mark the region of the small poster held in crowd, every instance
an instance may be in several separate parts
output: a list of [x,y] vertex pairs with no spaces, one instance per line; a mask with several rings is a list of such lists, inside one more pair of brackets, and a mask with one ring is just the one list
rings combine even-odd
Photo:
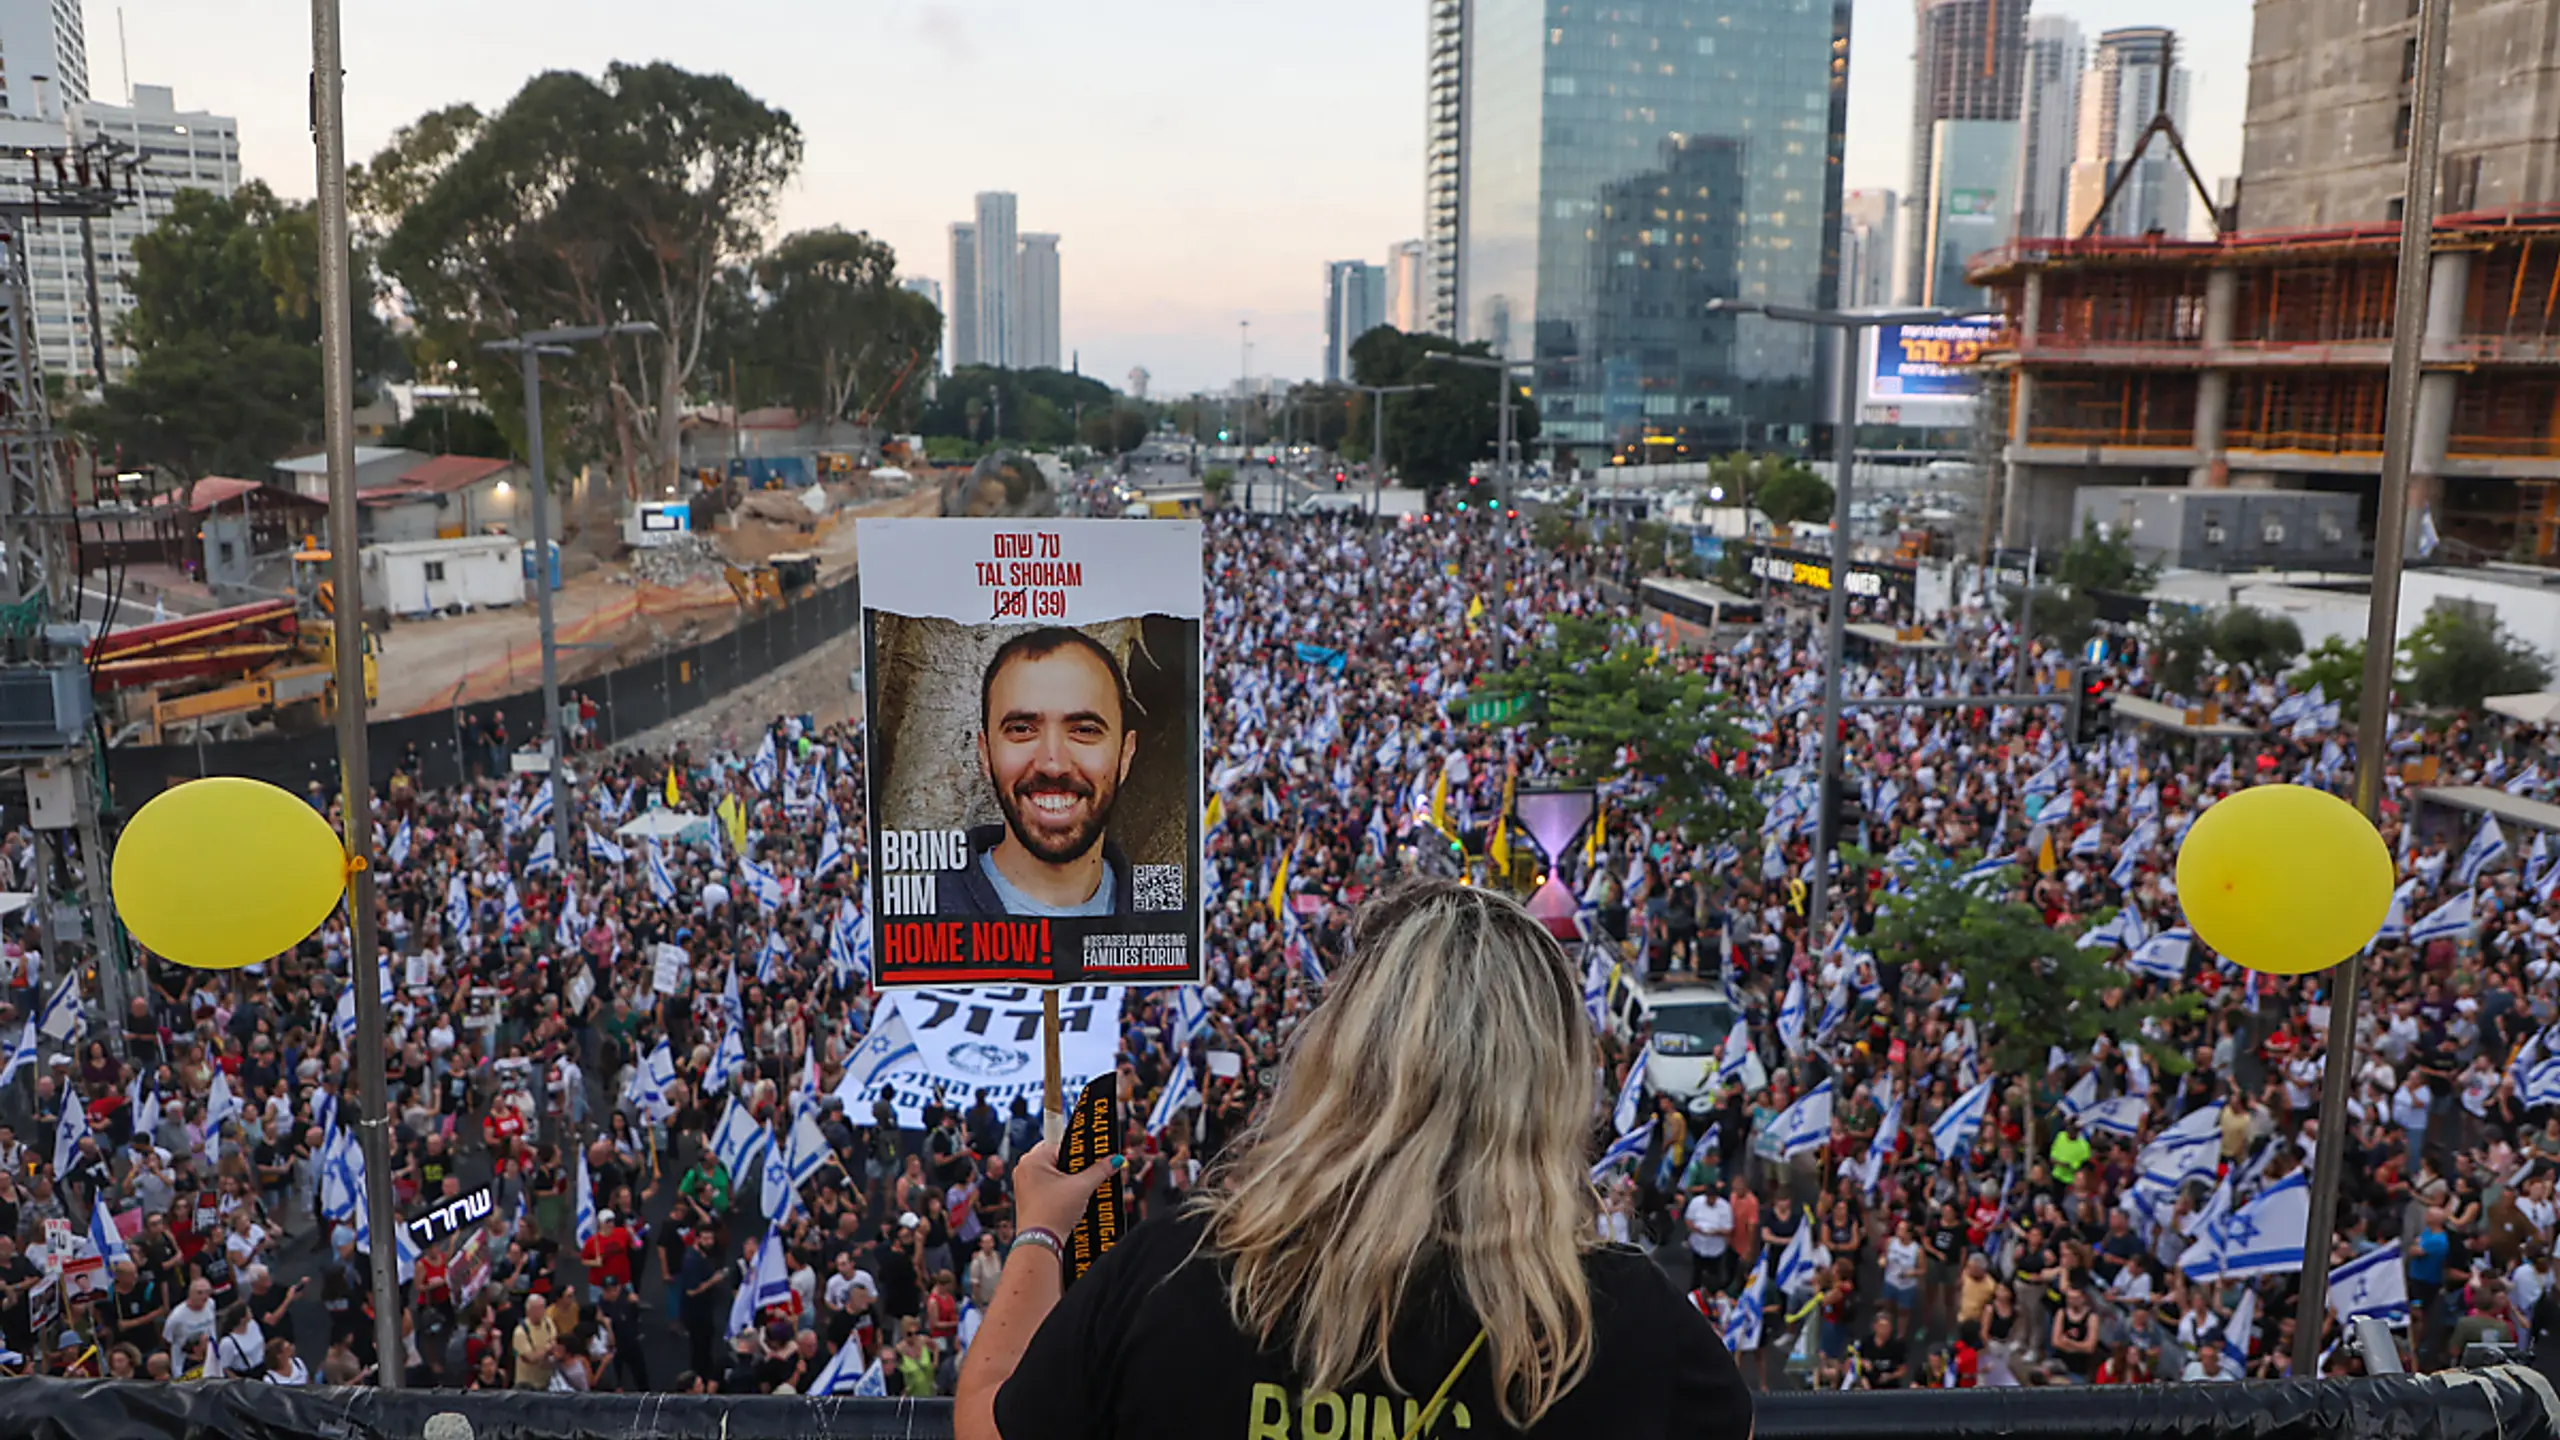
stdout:
[[685,976],[690,964],[690,957],[681,947],[661,942],[655,949],[653,957],[653,989],[661,995],[676,995],[683,989]]
[[1195,521],[868,519],[860,521],[867,725],[874,978],[879,986],[1161,984],[1197,980],[1201,962],[1201,737],[1202,530]]
[[[1106,1073],[1095,1078],[1079,1096],[1060,1146],[1059,1165],[1064,1173],[1078,1173],[1096,1164],[1105,1164],[1115,1152],[1119,1128],[1116,1123],[1117,1073]],[[1107,1179],[1089,1200],[1086,1212],[1068,1239],[1065,1249],[1065,1283],[1071,1284],[1092,1268],[1116,1242],[1121,1227],[1123,1176],[1116,1174]]]

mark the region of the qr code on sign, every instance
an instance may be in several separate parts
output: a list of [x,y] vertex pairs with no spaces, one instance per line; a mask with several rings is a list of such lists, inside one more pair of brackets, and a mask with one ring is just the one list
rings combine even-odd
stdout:
[[1185,891],[1182,866],[1176,865],[1136,865],[1134,869],[1134,909],[1139,912],[1163,912],[1178,911],[1183,908]]

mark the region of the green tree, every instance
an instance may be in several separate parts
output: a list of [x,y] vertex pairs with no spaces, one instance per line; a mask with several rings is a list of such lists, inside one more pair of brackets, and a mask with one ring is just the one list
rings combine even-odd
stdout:
[[[105,387],[97,404],[73,411],[69,426],[123,466],[156,466],[189,481],[217,472],[255,478],[283,454],[317,440],[322,413],[317,229],[310,205],[281,202],[264,184],[252,181],[225,199],[200,190],[179,190],[166,217],[134,243],[133,306],[118,320],[118,338],[138,353],[124,380]],[[372,271],[359,253],[355,356],[360,379],[390,370],[396,355],[371,307]]]
[[566,459],[602,455],[632,494],[675,480],[683,405],[712,341],[718,297],[761,248],[763,230],[802,156],[801,132],[788,114],[766,105],[724,76],[693,74],[670,64],[616,64],[597,77],[555,71],[535,76],[495,115],[461,105],[424,115],[357,173],[354,196],[413,317],[442,354],[468,363],[506,425],[521,430],[511,363],[482,354],[479,342],[549,326],[653,321],[659,334],[584,347],[546,368],[546,391],[562,408]]
[[2305,655],[2303,664],[2286,679],[2292,690],[2307,692],[2316,684],[2326,701],[2339,703],[2342,721],[2351,722],[2357,718],[2367,652],[2363,643],[2332,636]]
[[2028,628],[2035,635],[2066,649],[2077,650],[2094,635],[2098,617],[2096,597],[2084,588],[2039,585],[2032,590],[2032,604],[2027,603],[2028,592],[2011,587],[2005,591],[2009,619]]
[[2213,654],[2228,665],[2244,667],[2259,675],[2278,673],[2303,653],[2303,641],[2298,625],[2289,617],[2234,604],[2218,613],[2212,621],[2210,643]]
[[[1386,409],[1388,454],[1408,482],[1431,490],[1464,477],[1474,463],[1493,458],[1499,431],[1500,373],[1486,367],[1431,359],[1436,354],[1492,358],[1489,346],[1481,342],[1462,347],[1436,334],[1407,334],[1383,325],[1361,336],[1350,348],[1355,382],[1362,385],[1430,384],[1433,389],[1390,398]],[[1523,455],[1540,430],[1536,405],[1527,395],[1514,395],[1514,435]],[[1352,427],[1355,446],[1367,442],[1365,421]]]
[[2101,1035],[2123,1044],[2142,1044],[2158,1065],[2175,1070],[2183,1067],[2174,1050],[2142,1039],[2145,1021],[2187,1019],[2201,1012],[2203,997],[2189,992],[2134,1000],[2129,976],[2103,949],[2080,949],[2071,934],[2048,926],[2040,910],[2016,898],[2017,888],[1966,883],[1962,871],[1980,857],[1969,850],[1959,857],[1926,856],[1900,873],[1901,887],[1881,899],[1868,947],[1880,960],[1964,978],[1964,996],[1979,1021],[1993,1071],[2041,1075],[2051,1046],[2080,1055]]
[[2405,693],[2419,704],[2442,709],[2477,710],[2486,696],[2539,691],[2551,680],[2551,667],[2530,645],[2508,632],[2497,618],[2463,606],[2440,605],[2432,609],[2400,646]]
[[2182,695],[2194,695],[2205,676],[2207,664],[2212,657],[2216,628],[2212,618],[2200,610],[2180,607],[2168,612],[2154,627],[2145,653],[2153,674],[2164,691]]
[[1832,485],[1799,460],[1786,456],[1736,453],[1709,463],[1708,483],[1723,490],[1726,504],[1746,504],[1761,511],[1774,524],[1790,525],[1810,521],[1828,523],[1833,514],[1836,497]]
[[869,235],[831,228],[791,234],[754,262],[751,273],[762,304],[751,312],[744,346],[771,388],[763,399],[788,406],[805,416],[839,420],[874,409],[895,429],[898,400],[922,393],[919,368],[929,368],[938,349],[943,316],[930,301],[896,284],[896,257],[891,247]]
[[1124,403],[1108,386],[1093,378],[1050,369],[1018,370],[975,365],[962,367],[938,383],[933,401],[921,407],[918,422],[926,435],[957,435],[993,443],[999,440],[1043,448],[1077,444],[1080,413],[1109,412]]
[[[1730,698],[1711,689],[1702,671],[1662,660],[1628,626],[1589,617],[1557,616],[1545,638],[1518,655],[1511,671],[1488,677],[1482,687],[1489,694],[1525,697],[1530,703],[1528,726],[1535,745],[1557,745],[1571,779],[1595,784],[1629,772],[1649,782],[1658,820],[1692,840],[1709,841],[1740,836],[1759,824],[1763,812],[1748,782],[1735,777],[1732,766],[1710,763],[1710,752],[1734,756],[1753,745]],[[1620,766],[1620,752],[1632,748],[1634,763]]]
[[2052,581],[2075,590],[2102,591],[2138,595],[2149,592],[2156,578],[2156,568],[2139,564],[2127,539],[2105,531],[2091,518],[2080,535],[2055,558],[2049,573]]
[[1213,466],[1204,471],[1201,477],[1203,492],[1213,499],[1222,499],[1233,484],[1234,474],[1232,469],[1222,466]]
[[445,405],[421,404],[394,435],[391,442],[401,447],[431,454],[449,454],[504,459],[516,456],[515,448],[497,422],[484,410]]

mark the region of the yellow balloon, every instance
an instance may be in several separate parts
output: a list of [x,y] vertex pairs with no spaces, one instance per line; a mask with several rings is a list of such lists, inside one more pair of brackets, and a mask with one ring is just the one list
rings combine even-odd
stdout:
[[2243,790],[2207,808],[2186,833],[2175,863],[2178,897],[2194,935],[2236,964],[2268,974],[2304,974],[2336,965],[2371,941],[2388,913],[2395,869],[2387,846],[2372,825],[2349,803],[2329,793],[2296,785],[2269,785]]
[[112,856],[111,885],[120,918],[142,944],[165,959],[193,968],[230,969],[265,961],[292,949],[323,923],[344,892],[346,869],[341,839],[326,820],[301,799],[278,787],[244,777],[206,777],[174,787],[148,801],[125,826]]

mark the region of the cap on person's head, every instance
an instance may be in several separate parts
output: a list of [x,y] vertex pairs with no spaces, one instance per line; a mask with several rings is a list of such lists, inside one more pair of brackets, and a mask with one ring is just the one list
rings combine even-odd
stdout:
[[60,1337],[58,1348],[68,1349],[81,1346],[84,1342],[80,1333],[75,1330],[65,1330]]
[[901,1229],[912,1229],[918,1227],[921,1223],[920,1218],[912,1211],[902,1213],[898,1222]]

